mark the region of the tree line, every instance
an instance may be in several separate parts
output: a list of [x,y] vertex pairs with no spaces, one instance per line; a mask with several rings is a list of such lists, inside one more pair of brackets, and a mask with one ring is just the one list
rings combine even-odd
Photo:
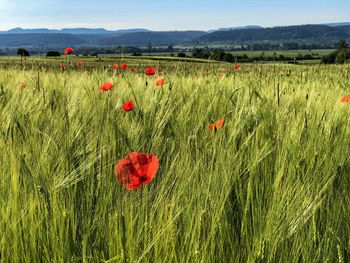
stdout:
[[[345,40],[341,39],[337,45],[337,50],[325,56],[321,57],[316,54],[307,54],[303,55],[299,54],[293,57],[289,57],[281,54],[277,56],[276,53],[272,56],[266,56],[263,51],[260,56],[250,57],[246,54],[240,55],[234,55],[222,49],[213,49],[208,47],[204,48],[196,48],[192,49],[191,57],[203,59],[208,59],[232,63],[237,62],[275,61],[286,61],[295,62],[301,60],[312,60],[321,59],[322,63],[327,64],[335,63],[340,64],[346,63],[350,58],[350,50],[348,45]],[[172,55],[177,50],[171,45],[166,47],[154,48],[150,47],[146,48],[141,48],[129,46],[125,47],[121,46],[113,47],[81,47],[77,48],[75,53],[78,55],[91,56],[91,55],[96,56],[99,54],[131,54],[135,56],[141,56],[145,52],[150,54],[156,52],[173,52]],[[16,54],[22,57],[30,56],[30,52],[26,49],[18,48]],[[51,50],[46,53],[46,57],[58,57],[62,55],[59,51]],[[291,43],[285,45],[287,51],[289,47],[294,50],[297,46]],[[186,53],[182,52],[178,52],[177,57],[187,57]],[[268,51],[273,46],[270,45]],[[247,46],[248,50],[251,47]]]
[[[294,62],[302,60],[316,60],[321,58],[316,54],[312,55],[308,54],[303,55],[299,53],[297,56],[291,57],[280,54],[280,55],[275,54],[271,56],[265,55],[265,52],[263,52],[258,56],[254,56],[250,57],[246,54],[238,55],[234,55],[230,53],[226,52],[222,49],[214,49],[213,51],[209,50],[201,49],[195,49],[192,53],[192,57],[194,58],[209,59],[219,61],[232,63],[235,62],[253,62],[276,61],[285,61]],[[182,54],[179,53],[179,57],[184,55]]]
[[333,63],[339,64],[343,64],[350,60],[350,50],[349,46],[345,40],[343,39],[339,41],[338,44],[337,50],[326,56],[323,56],[322,58],[322,62],[325,64],[335,64]]

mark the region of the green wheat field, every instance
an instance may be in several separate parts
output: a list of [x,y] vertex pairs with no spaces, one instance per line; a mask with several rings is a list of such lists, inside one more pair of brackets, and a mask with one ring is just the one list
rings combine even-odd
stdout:
[[[91,66],[86,60],[80,68],[63,60],[67,67],[63,72],[55,61],[44,67],[36,61],[31,67],[18,63],[4,62],[0,70],[0,262],[274,262],[350,262],[350,103],[341,103],[339,99],[350,93],[350,66],[259,64],[243,64],[235,71],[232,64],[184,62],[141,62],[133,60],[135,71],[112,71],[110,63],[105,66]],[[134,191],[127,190],[119,183],[113,166],[130,152],[154,153],[159,159],[159,168],[153,182]],[[166,81],[163,86],[156,86],[154,77],[143,74],[148,65],[161,69],[156,73]],[[121,110],[122,104],[133,99],[135,109],[127,113]],[[226,121],[221,129],[210,130],[207,126],[222,118]],[[113,90],[101,93],[99,88],[105,81],[113,84]]]

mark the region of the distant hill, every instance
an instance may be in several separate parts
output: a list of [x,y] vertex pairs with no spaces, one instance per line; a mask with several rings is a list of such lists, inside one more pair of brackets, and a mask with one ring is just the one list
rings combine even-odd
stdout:
[[328,23],[323,25],[333,26],[332,27],[346,26],[350,26],[350,22],[343,22],[341,23]]
[[259,28],[263,28],[262,26],[256,25],[246,25],[248,26],[235,27],[225,28],[221,28],[213,30],[206,31],[209,33],[220,31],[228,31],[233,30],[244,29]]
[[162,45],[179,44],[190,43],[196,39],[207,34],[203,31],[170,31],[168,32],[140,32],[130,33],[112,37],[108,37],[99,41],[99,44],[103,46],[118,45],[127,45],[142,46],[146,46],[150,44],[153,45]]
[[29,29],[15,28],[8,31],[0,32],[0,49],[22,47],[39,50],[46,49],[62,49],[68,46],[79,47],[101,46],[106,47],[124,46],[147,47],[150,43],[152,46],[167,45],[179,45],[183,44],[198,45],[211,45],[215,44],[242,45],[256,43],[283,43],[314,44],[318,46],[333,46],[340,39],[350,40],[350,25],[347,23],[332,23],[328,25],[310,25],[288,26],[265,28],[258,26],[249,26],[238,28],[222,28],[210,33],[203,31],[150,31],[146,29],[131,29],[111,31],[101,28],[97,29],[79,28],[56,30],[52,30],[44,28],[38,29]]
[[350,39],[350,34],[349,30],[350,26],[342,26],[334,27],[323,25],[303,25],[301,26],[273,27],[274,28],[259,28],[241,29],[225,31],[217,31],[203,36],[197,39],[198,43],[207,43],[205,44],[222,43],[230,44],[239,43],[246,43],[260,41],[275,41],[273,42],[282,41],[310,41],[314,42],[331,41],[335,41],[342,38],[346,39]]
[[63,48],[67,46],[110,46],[125,45],[134,46],[163,45],[172,45],[177,44],[190,43],[201,36],[205,35],[207,33],[200,31],[180,31],[178,32],[142,32],[128,33],[117,35],[93,34],[82,34],[78,35],[57,33],[47,33],[43,34],[39,33],[13,34],[0,34],[0,47],[2,48],[9,47],[7,48],[24,47],[34,47],[57,48]]
[[66,28],[60,30],[43,28],[37,29],[28,29],[18,28],[14,28],[7,31],[0,31],[0,34],[54,34],[58,33],[69,34],[77,34],[75,35],[82,34],[121,34],[139,32],[147,32],[150,30],[146,29],[126,29],[111,31],[112,30],[107,30],[103,28]]
[[116,33],[121,34],[131,33],[142,32],[151,32],[151,30],[145,29],[120,29],[122,30],[111,31],[107,31],[114,34]]
[[78,36],[70,34],[59,34],[55,33],[47,34],[40,34],[36,33],[36,34],[29,33],[27,34],[0,34],[0,47],[4,48],[25,47],[29,47],[27,48],[33,47],[38,48],[36,47],[54,48],[79,45],[85,41]]

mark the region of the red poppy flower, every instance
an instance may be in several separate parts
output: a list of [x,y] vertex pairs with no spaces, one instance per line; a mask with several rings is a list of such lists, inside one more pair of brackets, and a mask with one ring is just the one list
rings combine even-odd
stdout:
[[134,107],[133,101],[131,100],[123,104],[122,109],[124,111],[131,111]]
[[156,81],[156,86],[163,86],[165,82],[165,78],[164,80],[163,78]]
[[120,69],[125,70],[126,70],[127,66],[127,64],[122,64],[120,68]]
[[145,72],[145,74],[149,76],[154,75],[155,75],[155,69],[152,67],[148,67]]
[[131,72],[134,72],[135,70],[134,66],[133,68],[132,66],[130,69]]
[[348,95],[347,95],[343,97],[342,97],[340,101],[343,103],[349,102],[350,100],[350,94]]
[[77,66],[82,66],[83,62],[81,61],[79,61],[75,64],[77,64]]
[[234,64],[234,69],[237,70],[241,67],[240,66],[236,64],[235,66]]
[[113,71],[114,70],[118,68],[118,64],[114,64],[112,67]]
[[159,162],[157,156],[152,154],[141,153],[135,152],[131,152],[123,159],[118,161],[114,168],[115,175],[117,176],[119,181],[126,189],[131,190],[135,190],[143,185],[151,183],[155,176],[157,172],[159,166]]
[[224,118],[221,118],[221,119],[215,122],[210,125],[209,124],[209,129],[212,130],[218,130],[222,128],[224,124]]
[[100,86],[100,89],[101,93],[104,92],[111,90],[113,88],[113,84],[109,82],[108,82],[104,83],[104,84]]
[[64,55],[68,55],[74,52],[73,48],[69,47],[64,50]]

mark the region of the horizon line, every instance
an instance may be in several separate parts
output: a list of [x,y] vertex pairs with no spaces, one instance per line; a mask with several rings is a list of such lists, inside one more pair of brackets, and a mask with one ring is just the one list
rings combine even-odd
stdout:
[[6,32],[14,29],[31,30],[43,29],[52,30],[78,29],[91,29],[95,30],[102,29],[108,31],[131,30],[138,29],[143,30],[156,31],[154,32],[161,31],[209,31],[213,30],[234,28],[254,26],[258,26],[264,28],[284,27],[291,26],[315,25],[317,25],[338,24],[345,23],[350,23],[350,20],[349,22],[343,21],[335,21],[333,22],[307,23],[295,24],[273,25],[267,25],[269,26],[258,24],[251,24],[232,26],[223,26],[213,29],[215,28],[203,29],[177,29],[159,30],[155,30],[150,28],[144,27],[131,27],[119,28],[97,27],[87,27],[83,26],[71,27],[61,27],[57,28],[43,27],[36,27],[26,28],[21,26],[17,26],[7,29],[0,29],[0,31]]

